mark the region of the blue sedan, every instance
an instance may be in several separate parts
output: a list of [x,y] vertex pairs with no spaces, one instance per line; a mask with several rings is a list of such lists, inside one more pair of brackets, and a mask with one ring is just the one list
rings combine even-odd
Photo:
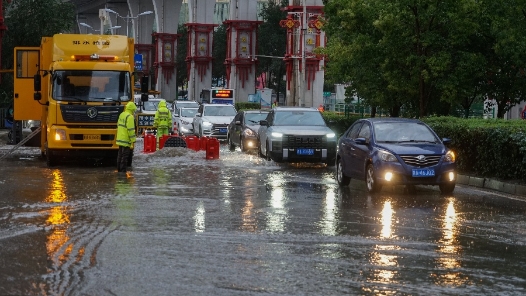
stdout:
[[365,180],[369,193],[380,191],[383,185],[405,185],[410,187],[416,185],[438,185],[442,194],[449,194],[453,192],[456,182],[456,165],[454,152],[446,147],[450,140],[446,138],[440,139],[430,127],[418,119],[390,118],[369,118],[357,120],[339,139],[336,163],[336,176],[338,183],[342,186],[349,185],[351,178]]

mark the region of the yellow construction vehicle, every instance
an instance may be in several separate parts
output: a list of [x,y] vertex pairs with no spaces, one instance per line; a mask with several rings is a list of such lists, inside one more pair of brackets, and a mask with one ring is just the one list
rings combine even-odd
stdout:
[[40,47],[15,47],[14,92],[14,120],[40,120],[41,134],[41,152],[46,158],[48,166],[53,166],[69,158],[74,159],[79,157],[100,159],[113,157],[115,161],[118,148],[116,141],[117,119],[127,103],[134,101],[133,91],[134,51],[133,39],[126,36],[81,34],[57,34],[52,37],[43,37]]

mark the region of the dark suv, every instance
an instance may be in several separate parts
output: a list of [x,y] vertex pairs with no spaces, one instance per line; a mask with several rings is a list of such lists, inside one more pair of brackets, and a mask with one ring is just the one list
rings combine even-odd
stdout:
[[260,127],[258,133],[258,147],[259,155],[269,160],[273,160],[277,162],[320,162],[331,166],[335,165],[336,149],[336,135],[326,124],[319,110],[314,108],[298,107],[276,107],[271,110],[265,120],[260,121]]

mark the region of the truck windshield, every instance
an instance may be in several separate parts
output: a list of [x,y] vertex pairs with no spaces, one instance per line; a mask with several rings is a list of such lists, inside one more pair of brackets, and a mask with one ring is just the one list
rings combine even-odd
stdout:
[[95,102],[109,102],[128,101],[131,99],[130,76],[128,72],[112,71],[88,71],[84,70],[80,71],[69,70],[67,71],[54,71],[52,78],[52,88],[53,98],[59,101],[72,101]]

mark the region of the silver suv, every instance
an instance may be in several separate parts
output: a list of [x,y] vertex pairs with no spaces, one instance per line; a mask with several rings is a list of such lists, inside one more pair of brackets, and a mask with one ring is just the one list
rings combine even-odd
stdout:
[[314,108],[298,107],[275,107],[269,113],[266,120],[261,120],[258,132],[258,152],[261,157],[278,162],[320,162],[331,166],[335,166],[336,148],[336,135],[326,124],[319,110]]
[[193,126],[194,134],[200,137],[208,136],[224,140],[227,138],[227,126],[233,119],[237,113],[237,112],[234,106],[230,104],[207,104],[205,103],[200,105],[198,110],[193,120]]

